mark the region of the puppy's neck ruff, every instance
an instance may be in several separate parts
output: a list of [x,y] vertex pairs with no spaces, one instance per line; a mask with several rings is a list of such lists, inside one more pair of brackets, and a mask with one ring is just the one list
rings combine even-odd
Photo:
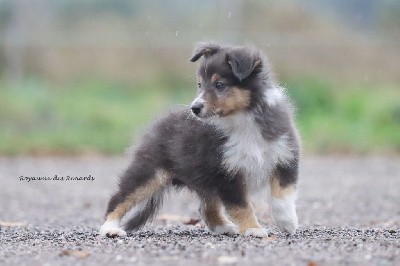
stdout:
[[275,169],[275,166],[279,163],[285,164],[289,162],[294,158],[288,142],[288,136],[284,134],[275,140],[271,141],[267,141],[261,134],[260,125],[255,120],[252,111],[243,111],[226,117],[216,117],[210,120],[228,138],[223,147],[222,156],[222,163],[224,168],[233,175],[240,173],[244,175],[250,190],[256,191],[264,187],[268,184],[268,179],[272,174]]
[[265,90],[264,95],[264,101],[271,107],[275,106],[277,104],[285,98],[285,89],[282,87],[275,87]]

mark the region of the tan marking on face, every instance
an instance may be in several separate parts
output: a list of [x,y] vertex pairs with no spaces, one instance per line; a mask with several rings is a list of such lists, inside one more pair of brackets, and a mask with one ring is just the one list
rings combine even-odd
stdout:
[[203,106],[205,116],[212,114],[215,112],[215,104],[217,97],[214,91],[212,90],[208,90],[210,91],[205,91],[203,92],[204,108]]
[[204,112],[207,116],[207,114],[217,113],[221,116],[226,116],[245,109],[250,105],[250,91],[241,89],[237,87],[231,87],[226,93],[218,96],[214,90],[210,90],[206,92],[205,91],[203,95],[204,101]]
[[222,212],[222,204],[216,199],[203,199],[201,205],[201,211],[206,224],[211,228],[213,228],[217,226],[226,224],[229,222]]
[[276,176],[272,176],[270,179],[271,187],[271,195],[276,198],[280,198],[281,199],[291,195],[293,195],[294,192],[295,194],[295,189],[294,185],[289,185],[286,187],[281,187],[279,180]]
[[218,100],[216,104],[216,109],[220,110],[219,111],[220,115],[225,116],[232,114],[238,111],[244,110],[246,108],[250,105],[250,91],[246,90],[240,89],[237,87],[231,87],[229,93],[227,96],[223,96],[219,99]]
[[145,184],[135,189],[135,191],[128,195],[122,203],[118,204],[114,210],[107,215],[106,220],[107,221],[121,220],[124,215],[133,207],[144,200],[150,197],[158,190],[165,185],[171,180],[170,175],[166,171],[162,170],[157,170],[155,176]]
[[214,83],[218,81],[221,77],[217,74],[213,74],[211,78],[211,83]]
[[239,226],[240,233],[243,233],[250,228],[261,228],[261,225],[259,224],[254,212],[253,206],[249,203],[248,203],[246,207],[239,207],[235,206],[227,207],[227,211],[230,216]]

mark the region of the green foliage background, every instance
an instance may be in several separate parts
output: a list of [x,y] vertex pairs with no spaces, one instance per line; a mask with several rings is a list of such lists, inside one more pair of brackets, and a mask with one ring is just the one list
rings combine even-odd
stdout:
[[345,1],[257,0],[202,0],[163,1],[99,0],[94,1],[62,0],[0,0],[0,155],[21,155],[122,154],[131,143],[135,143],[138,136],[150,121],[174,105],[191,103],[195,93],[195,64],[187,62],[195,42],[207,40],[236,44],[254,44],[267,54],[280,81],[297,106],[297,120],[303,140],[304,153],[375,154],[400,154],[400,28],[400,1],[350,0]]
[[[121,154],[136,138],[147,124],[159,114],[167,111],[172,106],[179,104],[190,104],[196,91],[194,81],[178,77],[164,77],[136,84],[108,82],[98,79],[78,81],[67,86],[55,88],[48,84],[31,79],[12,87],[1,87],[2,95],[0,102],[0,153],[9,155],[22,154],[79,154],[86,153]],[[400,87],[390,86],[377,88],[356,85],[345,88],[339,88],[326,81],[309,77],[300,77],[283,83],[297,107],[297,119],[306,153],[400,153]]]

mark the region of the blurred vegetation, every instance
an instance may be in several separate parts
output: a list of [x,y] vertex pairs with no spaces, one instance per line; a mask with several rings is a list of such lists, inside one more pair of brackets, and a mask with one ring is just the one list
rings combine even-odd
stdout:
[[203,40],[213,40],[236,44],[252,43],[265,52],[298,107],[297,120],[301,130],[305,153],[355,153],[359,154],[392,153],[400,154],[400,15],[400,1],[352,0],[303,1],[299,0],[272,1],[252,0],[209,0],[199,1],[191,0],[173,1],[167,5],[161,0],[143,1],[120,0],[116,1],[101,0],[91,1],[65,0],[0,0],[0,155],[37,154],[80,154],[84,153],[121,154],[149,121],[175,104],[190,104],[195,92],[194,74],[196,66],[187,62],[194,43]]
[[1,88],[3,96],[0,100],[1,109],[0,116],[0,151],[4,154],[28,153],[33,154],[49,154],[106,153],[119,154],[128,146],[137,131],[162,110],[166,110],[170,104],[185,102],[190,98],[192,92],[184,81],[168,78],[162,78],[150,82],[146,82],[133,85],[103,81],[96,79],[76,82],[65,87],[57,88],[41,83],[36,80],[28,80],[13,88]]
[[393,85],[385,86],[379,86],[361,84],[349,85],[341,87],[323,80],[303,77],[288,82],[288,91],[298,108],[298,115],[297,119],[301,132],[306,152],[327,153],[355,153],[359,154],[374,153],[400,153],[400,86]]
[[[0,152],[8,155],[24,153],[35,154],[75,154],[90,153],[121,154],[149,121],[175,104],[189,104],[194,96],[195,86],[192,78],[188,79],[169,76],[160,77],[151,81],[134,84],[115,83],[97,79],[81,80],[64,87],[56,88],[33,79],[24,82],[12,88],[2,88],[0,120]],[[325,153],[329,152],[342,153],[393,153],[400,152],[400,87],[391,86],[378,88],[356,85],[341,89],[321,79],[300,77],[284,83],[298,108],[297,121],[301,131],[306,153]]]

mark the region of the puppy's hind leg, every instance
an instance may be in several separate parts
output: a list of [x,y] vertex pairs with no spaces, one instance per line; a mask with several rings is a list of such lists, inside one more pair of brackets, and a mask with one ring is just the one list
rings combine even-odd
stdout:
[[217,234],[238,234],[239,232],[237,227],[229,220],[225,216],[223,212],[223,208],[222,204],[220,200],[217,196],[212,196],[209,195],[205,196],[200,196],[201,203],[200,205],[199,212],[203,218],[206,224],[211,231]]
[[136,170],[134,166],[131,166],[125,173],[120,180],[119,189],[111,198],[108,204],[105,223],[100,227],[100,235],[110,237],[125,236],[126,232],[120,227],[120,221],[129,210],[138,204],[150,198],[164,187],[170,179],[166,172],[163,170],[151,170],[151,168],[143,168]]

